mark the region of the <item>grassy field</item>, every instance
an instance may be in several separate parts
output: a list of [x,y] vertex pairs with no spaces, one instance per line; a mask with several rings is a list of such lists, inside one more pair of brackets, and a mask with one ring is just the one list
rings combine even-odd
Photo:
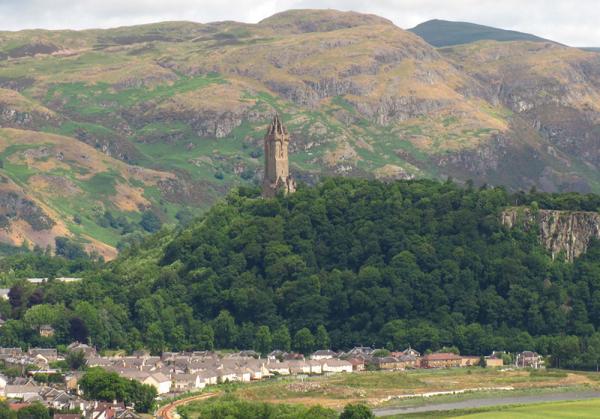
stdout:
[[[553,399],[569,398],[571,394],[600,391],[600,375],[595,373],[550,370],[546,371],[511,370],[502,371],[493,369],[470,368],[472,369],[420,370],[400,372],[367,372],[355,374],[341,374],[325,377],[312,377],[301,379],[279,378],[248,384],[228,384],[222,388],[229,396],[253,406],[261,406],[274,404],[288,406],[320,406],[340,412],[348,403],[363,403],[383,413],[390,409],[391,419],[444,418],[591,418],[600,417],[600,400],[593,399],[578,401],[549,401]],[[435,405],[444,409],[440,404],[461,402],[463,407],[473,400],[475,406],[480,400],[498,399],[498,404],[507,403],[507,398],[512,398],[511,405],[499,406],[485,406],[476,408],[395,415],[394,409]],[[185,406],[185,413],[193,415],[201,410],[199,401]],[[442,391],[455,391],[468,390],[463,393],[421,397],[424,393]],[[535,404],[514,404],[519,397],[524,397],[523,403],[528,399]],[[538,403],[537,397],[549,400],[545,403]],[[404,395],[416,395],[419,397],[399,398]]]
[[522,406],[514,406],[485,408],[443,412],[433,412],[418,414],[414,414],[398,415],[389,417],[395,419],[415,419],[438,418],[467,419],[511,419],[515,418],[530,419],[565,419],[569,418],[588,419],[600,417],[600,400],[585,400],[583,401],[577,401],[535,404]]
[[[592,390],[600,388],[596,374],[588,373],[556,371],[530,371],[524,370],[502,371],[491,369],[471,368],[473,369],[420,370],[401,372],[368,372],[356,374],[342,374],[326,377],[317,377],[301,380],[288,378],[238,386],[235,391],[241,399],[262,402],[283,403],[313,405],[318,404],[339,410],[348,403],[361,402],[377,407],[399,406],[403,407],[416,406],[428,403],[437,403],[481,397],[500,397],[508,395],[525,395],[551,391]],[[428,397],[405,397],[409,395],[419,395],[430,392],[456,391],[471,390],[463,394]],[[493,390],[501,388],[513,388],[514,390]]]

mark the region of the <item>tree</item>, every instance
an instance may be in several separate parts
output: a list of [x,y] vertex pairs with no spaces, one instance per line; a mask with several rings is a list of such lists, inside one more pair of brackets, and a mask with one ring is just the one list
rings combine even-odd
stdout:
[[314,338],[312,334],[308,328],[301,329],[295,334],[293,344],[293,349],[305,355],[310,354],[314,349],[315,342]]
[[147,330],[145,335],[148,348],[153,354],[160,354],[164,350],[165,346],[165,339],[163,331],[159,322],[155,322],[150,324]]
[[128,404],[134,404],[136,411],[143,413],[151,411],[154,405],[154,400],[157,394],[156,389],[152,386],[140,383],[136,381],[123,378],[116,373],[112,372],[108,372],[100,368],[90,368],[83,376],[79,382],[80,387],[83,391],[85,397],[90,400],[114,401],[112,400],[122,401]]
[[11,410],[9,404],[5,400],[1,400],[3,401],[0,401],[0,419],[14,419],[16,415],[15,416],[15,412]]
[[38,402],[35,402],[30,405],[23,408],[17,411],[17,419],[50,419],[50,412],[45,406]]
[[226,310],[222,310],[213,322],[213,326],[216,346],[221,349],[233,348],[237,337],[237,328],[233,316]]
[[85,251],[84,247],[80,244],[67,237],[55,237],[55,252],[57,256],[61,256],[71,260],[82,259],[86,259],[90,257]]
[[85,369],[87,365],[87,361],[83,350],[70,351],[65,358],[65,360],[71,370],[81,370]]
[[152,211],[148,210],[143,213],[140,223],[140,226],[149,233],[153,233],[158,231],[162,227],[162,223],[158,216]]
[[213,350],[215,343],[214,331],[210,324],[203,323],[197,320],[191,322],[190,332],[191,338],[191,342],[194,348],[198,350]]
[[369,407],[363,404],[349,404],[345,406],[345,407],[339,418],[342,419],[371,419],[375,418],[374,414]]
[[600,333],[596,332],[590,337],[587,342],[587,348],[585,353],[585,357],[588,363],[593,366],[598,373],[600,361]]
[[56,323],[64,310],[60,307],[50,305],[46,304],[42,304],[31,307],[27,310],[22,320],[30,327],[36,329],[43,325],[50,325]]
[[329,349],[330,347],[330,339],[328,333],[324,325],[319,325],[316,331],[315,338],[315,345],[317,349]]
[[272,339],[272,345],[274,349],[289,352],[291,349],[291,338],[288,327],[282,324],[273,334]]
[[11,307],[16,310],[22,306],[23,302],[24,287],[20,284],[14,284],[10,289],[8,294]]
[[70,333],[71,337],[76,341],[81,342],[86,342],[89,336],[89,332],[85,323],[81,318],[77,317],[72,317],[69,321],[69,325]]
[[254,349],[262,355],[264,356],[269,353],[272,349],[272,337],[268,326],[260,326],[257,331],[254,342]]

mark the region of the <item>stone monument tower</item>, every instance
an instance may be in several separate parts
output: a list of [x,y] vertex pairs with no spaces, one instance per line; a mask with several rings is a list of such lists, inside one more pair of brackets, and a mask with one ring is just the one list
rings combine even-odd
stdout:
[[280,190],[287,194],[295,192],[296,187],[295,182],[289,173],[288,148],[290,138],[286,128],[283,125],[277,113],[272,122],[264,139],[265,168],[262,193],[262,197],[274,197]]

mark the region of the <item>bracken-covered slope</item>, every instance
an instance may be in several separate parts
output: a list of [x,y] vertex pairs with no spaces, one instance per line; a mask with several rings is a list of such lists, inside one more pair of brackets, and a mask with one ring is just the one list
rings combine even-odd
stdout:
[[[257,24],[171,22],[106,30],[70,31],[26,31],[0,34],[0,126],[38,134],[39,145],[57,137],[83,148],[83,143],[112,160],[110,166],[122,163],[160,172],[163,179],[143,185],[133,182],[143,206],[119,207],[117,189],[106,188],[95,209],[81,209],[85,227],[73,226],[67,214],[55,210],[54,221],[76,235],[85,235],[114,246],[123,228],[105,227],[98,214],[106,211],[136,223],[146,210],[168,222],[184,207],[205,208],[234,185],[255,182],[262,177],[262,136],[273,113],[279,111],[292,135],[291,166],[294,177],[310,183],[322,175],[342,175],[393,179],[419,177],[473,179],[478,183],[503,184],[512,189],[537,187],[546,190],[600,191],[598,140],[600,55],[547,42],[505,42],[485,41],[441,49],[377,16],[329,10],[298,10],[277,14]],[[7,165],[0,173],[34,200],[31,185],[18,184],[18,175]],[[118,169],[104,171],[104,179],[115,186],[128,179]],[[38,165],[40,176],[52,176],[52,168]],[[65,167],[61,168],[71,179],[79,174]]]
[[109,226],[101,226],[99,222],[107,210],[119,214],[139,213],[157,204],[156,200],[144,195],[148,191],[166,184],[174,178],[172,174],[128,165],[112,158],[95,149],[72,138],[24,130],[1,128],[0,133],[0,158],[2,162],[0,177],[0,241],[17,246],[23,245],[24,241],[44,247],[54,246],[56,237],[76,237],[84,243],[87,251],[94,252],[108,259],[116,256],[115,244],[119,239],[117,232]]

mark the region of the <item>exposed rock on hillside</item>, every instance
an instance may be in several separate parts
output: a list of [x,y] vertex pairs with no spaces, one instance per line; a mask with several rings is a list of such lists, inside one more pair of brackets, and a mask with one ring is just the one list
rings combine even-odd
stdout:
[[571,261],[587,251],[588,246],[592,238],[600,239],[600,214],[596,212],[541,210],[536,211],[526,208],[512,208],[505,210],[502,214],[502,223],[509,228],[520,225],[527,229],[538,228],[540,241],[552,254],[553,259],[563,252],[568,261]]
[[[204,209],[235,185],[249,184],[262,175],[262,138],[271,115],[277,110],[290,130],[290,169],[297,179],[311,183],[323,175],[361,176],[395,180],[417,177],[451,178],[526,190],[600,192],[600,55],[541,40],[508,42],[482,41],[440,48],[378,16],[331,10],[296,10],[277,14],[257,24],[172,22],[101,30],[0,32],[0,127],[36,132],[34,147],[10,142],[10,148],[1,150],[16,132],[0,132],[1,174],[24,189],[24,196],[34,203],[58,201],[44,209],[56,223],[74,231],[101,231],[96,237],[114,246],[119,240],[119,228],[101,226],[105,211],[133,220],[137,212],[151,209],[172,222],[178,209],[189,205]],[[35,156],[30,148],[56,143],[51,134],[64,136],[59,142],[87,150],[95,165],[85,164],[80,156],[67,153]],[[152,180],[139,180],[123,173],[129,169],[113,159],[161,171],[164,175]],[[92,206],[84,199],[61,200],[66,196],[80,195],[100,199]]]

